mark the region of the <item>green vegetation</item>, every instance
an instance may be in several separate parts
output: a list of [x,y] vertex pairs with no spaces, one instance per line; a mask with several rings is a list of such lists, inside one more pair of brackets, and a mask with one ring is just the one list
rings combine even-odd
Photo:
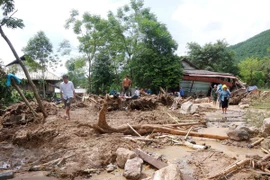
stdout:
[[174,88],[178,87],[182,72],[180,62],[180,58],[174,55],[177,48],[177,44],[172,38],[165,25],[161,23],[157,20],[156,15],[151,12],[149,8],[143,8],[143,0],[131,0],[130,4],[119,8],[116,13],[109,12],[107,18],[101,18],[100,16],[91,14],[87,12],[83,14],[80,19],[79,12],[75,10],[71,12],[70,17],[66,22],[65,28],[71,28],[76,35],[80,43],[79,49],[86,59],[88,68],[87,73],[89,91],[95,93],[107,93],[110,88],[121,87],[121,83],[122,79],[125,75],[129,75],[133,81],[133,85],[151,88],[156,91],[160,86],[164,88]]
[[245,59],[250,57],[257,58],[261,59],[267,56],[270,56],[270,50],[269,52],[270,44],[270,30],[265,30],[267,31],[262,32],[243,42],[239,43],[235,45],[230,46],[228,49],[234,51],[235,53],[235,57],[237,62],[239,62]]
[[203,46],[201,46],[197,43],[193,42],[187,44],[188,54],[188,59],[199,68],[202,69],[219,72],[223,72],[235,74],[238,74],[238,70],[236,65],[235,63],[234,56],[233,52],[228,49],[228,43],[224,41],[219,40],[215,43],[208,43]]
[[269,88],[270,86],[270,78],[269,80],[270,72],[270,58],[265,58],[261,60],[260,60],[256,58],[247,58],[247,59],[240,62],[238,66],[239,66],[239,74],[242,80],[248,84],[249,85],[256,85],[261,88]]

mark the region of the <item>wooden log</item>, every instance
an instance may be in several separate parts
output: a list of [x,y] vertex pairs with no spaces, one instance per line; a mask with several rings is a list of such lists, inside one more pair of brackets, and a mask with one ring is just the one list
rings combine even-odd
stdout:
[[239,169],[240,166],[245,166],[243,165],[249,164],[251,159],[247,158],[246,159],[239,161],[230,166],[226,168],[220,172],[213,176],[209,177],[209,179],[217,179],[223,176],[227,176],[226,175],[235,171]]
[[188,136],[190,132],[193,128],[193,125],[188,131],[184,139],[185,140],[187,140]]
[[264,153],[269,154],[270,152],[267,150],[261,147],[261,149]]
[[183,141],[185,142],[178,142],[174,144],[177,145],[184,145],[192,149],[199,149],[203,150],[209,148],[207,146],[201,145],[193,144],[187,141]]
[[270,159],[270,154],[265,155],[263,158],[260,158],[262,159],[258,161],[258,164],[262,164],[261,163]]
[[128,122],[127,124],[130,128],[132,130],[140,137],[143,137],[131,126]]
[[158,143],[161,141],[154,139],[143,138],[133,137],[125,137],[123,138],[128,139],[136,141],[141,141],[150,142],[154,142]]
[[168,166],[168,164],[159,160],[156,159],[147,154],[140,149],[135,149],[135,153],[142,159],[146,162],[148,163],[154,167],[158,169],[164,168],[164,167]]
[[[167,133],[175,135],[186,135],[187,133],[187,131],[182,131],[169,128],[158,126],[160,125],[143,125],[140,127],[145,128],[151,128],[155,130],[155,132],[160,132]],[[217,139],[222,140],[229,139],[229,137],[228,136],[224,136],[211,134],[198,133],[194,132],[191,132],[190,131],[189,136],[200,137],[204,138]]]
[[207,123],[202,121],[200,122],[195,122],[189,123],[185,123],[171,124],[166,124],[166,126],[177,127],[188,126],[199,125]]
[[260,138],[260,139],[256,141],[249,145],[248,144],[248,148],[252,148],[260,143],[264,140],[264,138]]

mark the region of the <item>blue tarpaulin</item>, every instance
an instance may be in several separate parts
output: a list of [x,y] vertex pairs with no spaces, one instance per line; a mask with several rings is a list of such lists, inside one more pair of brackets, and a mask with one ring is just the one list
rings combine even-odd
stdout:
[[258,88],[257,86],[249,86],[247,89],[248,92],[255,90],[259,89]]
[[10,86],[11,82],[11,78],[15,79],[15,80],[19,85],[20,83],[21,82],[19,78],[12,74],[8,74],[7,77],[7,79],[6,86]]

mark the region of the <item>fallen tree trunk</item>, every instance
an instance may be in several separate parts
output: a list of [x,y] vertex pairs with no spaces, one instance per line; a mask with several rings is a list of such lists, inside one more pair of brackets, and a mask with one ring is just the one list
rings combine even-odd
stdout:
[[218,179],[222,177],[222,176],[226,176],[226,175],[235,171],[239,169],[240,166],[243,166],[250,163],[250,159],[245,159],[243,160],[242,160],[230,166],[223,170],[219,173],[211,177],[208,178],[211,179]]
[[[116,128],[109,126],[106,120],[107,103],[105,101],[102,108],[99,113],[98,123],[93,125],[87,124],[80,124],[77,126],[85,126],[90,127],[96,130],[101,133],[112,133],[116,132],[125,134],[136,135],[134,132],[135,129],[140,135],[149,134],[149,133],[158,132],[171,134],[176,135],[180,135],[185,136],[187,133],[187,131],[183,131],[177,130],[173,128],[166,127],[166,123],[165,125],[152,124],[134,125],[132,126],[133,130],[127,125],[120,126]],[[190,136],[215,139],[223,140],[228,139],[228,136],[224,136],[209,134],[200,133],[194,132],[190,132],[189,135]]]

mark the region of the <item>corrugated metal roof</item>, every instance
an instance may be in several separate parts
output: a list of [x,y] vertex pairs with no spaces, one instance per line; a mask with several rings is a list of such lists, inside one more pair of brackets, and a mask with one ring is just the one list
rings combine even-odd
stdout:
[[[45,80],[61,80],[62,78],[53,73],[49,71],[46,71],[44,75],[45,75]],[[43,79],[42,72],[41,70],[37,70],[36,72],[29,72],[30,76],[32,80],[38,80]],[[21,70],[20,70],[14,74],[20,79],[27,79],[23,71]]]
[[227,73],[215,72],[204,70],[192,70],[188,69],[190,70],[185,69],[184,72],[185,75],[192,76],[208,77],[217,77],[230,78],[235,79],[235,76],[231,75],[233,74]]

